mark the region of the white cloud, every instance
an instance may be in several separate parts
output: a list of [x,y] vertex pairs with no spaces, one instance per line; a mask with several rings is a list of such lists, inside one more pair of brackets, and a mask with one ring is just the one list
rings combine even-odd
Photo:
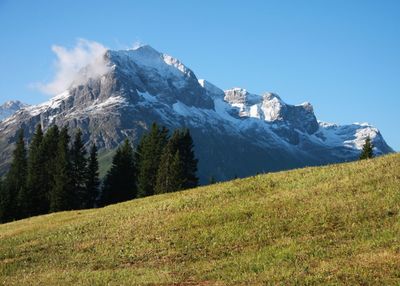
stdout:
[[83,39],[79,39],[75,47],[71,49],[56,45],[52,45],[52,51],[56,54],[57,58],[55,65],[56,69],[56,73],[52,81],[48,83],[41,83],[34,85],[37,87],[43,92],[52,95],[60,93],[72,86],[84,83],[88,79],[97,77],[105,74],[110,68],[104,58],[104,55],[107,50],[107,48],[101,44],[96,42]]
[[136,41],[132,44],[132,49],[135,50],[145,45],[144,43],[138,40]]

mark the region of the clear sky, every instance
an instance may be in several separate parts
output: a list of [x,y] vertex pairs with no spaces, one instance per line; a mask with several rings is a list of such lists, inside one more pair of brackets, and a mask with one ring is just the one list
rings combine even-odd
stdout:
[[196,73],[198,78],[204,78],[222,88],[242,87],[254,93],[277,92],[287,103],[296,104],[308,101],[312,103],[319,120],[338,123],[368,122],[379,128],[387,141],[395,150],[400,149],[400,1],[396,0],[332,0],[254,1],[214,0],[206,1],[172,0],[114,1],[26,0],[0,0],[0,102],[15,98],[33,105],[49,98],[31,86],[51,81],[55,71],[54,63],[56,58],[50,47],[55,44],[72,49],[79,38],[99,42],[111,49],[123,49],[131,47],[137,42],[149,44],[159,51],[167,53],[179,59]]

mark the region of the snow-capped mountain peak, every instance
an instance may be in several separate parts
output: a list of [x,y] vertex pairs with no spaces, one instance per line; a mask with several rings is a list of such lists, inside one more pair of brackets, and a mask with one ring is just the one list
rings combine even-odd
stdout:
[[283,118],[282,110],[286,107],[286,105],[281,99],[279,96],[273,93],[265,93],[263,97],[262,110],[263,111],[265,120],[270,122],[278,120],[282,120]]
[[176,75],[177,76],[194,76],[193,72],[189,69],[181,62],[177,59],[167,54],[161,53],[156,50],[148,45],[144,45],[134,49],[122,50],[115,51],[111,50],[107,51],[107,55],[112,63],[122,64],[126,65],[133,64],[151,70],[155,70],[164,76]]
[[234,88],[224,91],[206,80],[198,79],[192,71],[176,58],[159,52],[147,45],[133,49],[117,51],[108,50],[104,56],[105,72],[87,72],[91,67],[81,69],[86,75],[80,77],[82,81],[45,103],[22,109],[10,117],[0,123],[0,146],[7,146],[0,155],[7,159],[11,154],[12,148],[10,142],[14,142],[17,130],[22,126],[27,132],[28,138],[33,134],[36,124],[40,123],[45,129],[54,124],[62,126],[68,124],[71,129],[80,128],[83,132],[87,144],[95,143],[101,152],[107,152],[115,148],[127,137],[136,143],[143,132],[149,129],[154,121],[171,129],[186,127],[191,130],[199,162],[199,176],[204,183],[211,175],[221,180],[228,179],[235,175],[242,176],[249,175],[259,172],[356,159],[367,135],[372,139],[376,154],[384,154],[393,151],[386,143],[378,130],[370,125],[362,124],[354,124],[341,126],[318,122],[315,116],[313,106],[307,102],[297,105],[286,103],[275,93],[254,94],[243,88]]
[[12,115],[17,111],[30,105],[28,105],[17,100],[13,101],[8,101],[6,102],[2,105],[0,105],[0,121],[5,119]]

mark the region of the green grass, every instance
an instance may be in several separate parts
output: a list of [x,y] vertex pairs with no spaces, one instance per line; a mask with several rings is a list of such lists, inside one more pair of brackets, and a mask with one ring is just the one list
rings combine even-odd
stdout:
[[161,195],[127,202],[100,209],[57,213],[0,225],[0,283],[7,285],[239,285],[374,285],[400,285],[400,155],[395,154],[372,160],[268,174],[214,185],[177,193]]

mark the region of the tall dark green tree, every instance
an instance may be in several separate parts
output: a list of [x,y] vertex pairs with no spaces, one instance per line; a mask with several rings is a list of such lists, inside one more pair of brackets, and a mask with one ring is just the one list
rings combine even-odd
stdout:
[[154,191],[158,169],[162,153],[165,146],[168,140],[168,129],[164,127],[160,127],[154,122],[149,133],[142,136],[141,140],[138,145],[136,155],[136,159],[138,171],[138,193],[140,197],[149,196],[154,194]]
[[193,141],[189,129],[178,130],[180,129],[174,131],[168,143],[170,145],[169,149],[171,154],[175,154],[176,151],[178,151],[182,162],[183,168],[183,176],[182,189],[186,189],[196,187],[198,184],[198,179],[196,175],[197,170],[197,166],[198,160],[195,158]]
[[68,210],[73,208],[73,200],[72,195],[73,187],[71,179],[71,175],[72,173],[71,168],[70,157],[69,142],[70,138],[68,134],[68,127],[63,127],[60,132],[58,143],[58,148],[55,166],[54,185],[50,194],[50,212],[54,212],[59,211]]
[[45,172],[45,163],[44,159],[41,145],[43,140],[43,132],[40,124],[38,124],[29,146],[28,159],[27,189],[29,192],[30,202],[30,206],[25,208],[29,211],[29,215],[37,215],[43,213],[41,207],[43,201],[47,200],[43,191],[45,188],[46,183]]
[[50,205],[50,194],[55,184],[55,180],[56,160],[58,152],[59,129],[57,125],[52,125],[47,131],[44,135],[40,148],[40,156],[43,161],[43,180],[41,186],[42,186],[37,192],[37,206],[36,204],[37,213],[48,213]]
[[72,200],[73,198],[72,207],[75,209],[81,209],[86,207],[87,201],[86,187],[87,173],[87,164],[86,153],[87,153],[82,140],[82,133],[79,128],[74,138],[71,150],[71,170],[72,172],[71,177],[73,189]]
[[8,221],[9,219],[9,213],[8,215],[9,209],[9,200],[10,202],[9,194],[6,190],[3,185],[3,181],[1,177],[0,178],[0,223],[3,223]]
[[133,149],[128,139],[126,139],[122,145],[118,148],[114,157],[113,158],[112,166],[105,178],[102,193],[102,200],[101,198],[102,205],[112,204],[132,199],[137,196],[136,179],[136,172]]
[[6,221],[25,217],[31,214],[31,206],[26,187],[27,165],[26,151],[24,139],[24,133],[23,129],[20,129],[17,134],[17,140],[15,148],[13,152],[13,156],[9,172],[7,173],[5,181],[4,191],[2,198],[5,201],[2,203],[3,211],[2,215]]
[[190,133],[189,129],[185,129],[181,131],[180,140],[178,146],[179,153],[183,164],[183,172],[184,181],[182,187],[184,189],[193,188],[198,186],[197,167],[198,161],[195,157],[193,140]]
[[162,154],[157,176],[155,191],[156,194],[173,192],[181,190],[184,182],[184,175],[183,164],[178,149],[174,154],[172,148],[172,144],[169,143],[165,148],[163,154]]
[[97,156],[97,148],[94,143],[91,147],[89,156],[88,161],[87,175],[86,182],[86,190],[84,199],[85,203],[84,208],[90,208],[94,207],[99,194],[99,188],[100,184],[99,175],[99,166]]
[[209,184],[212,185],[210,184],[215,184],[217,182],[214,176],[211,176],[209,179]]
[[373,149],[373,145],[369,136],[366,139],[364,144],[359,158],[360,160],[373,158],[374,156]]

